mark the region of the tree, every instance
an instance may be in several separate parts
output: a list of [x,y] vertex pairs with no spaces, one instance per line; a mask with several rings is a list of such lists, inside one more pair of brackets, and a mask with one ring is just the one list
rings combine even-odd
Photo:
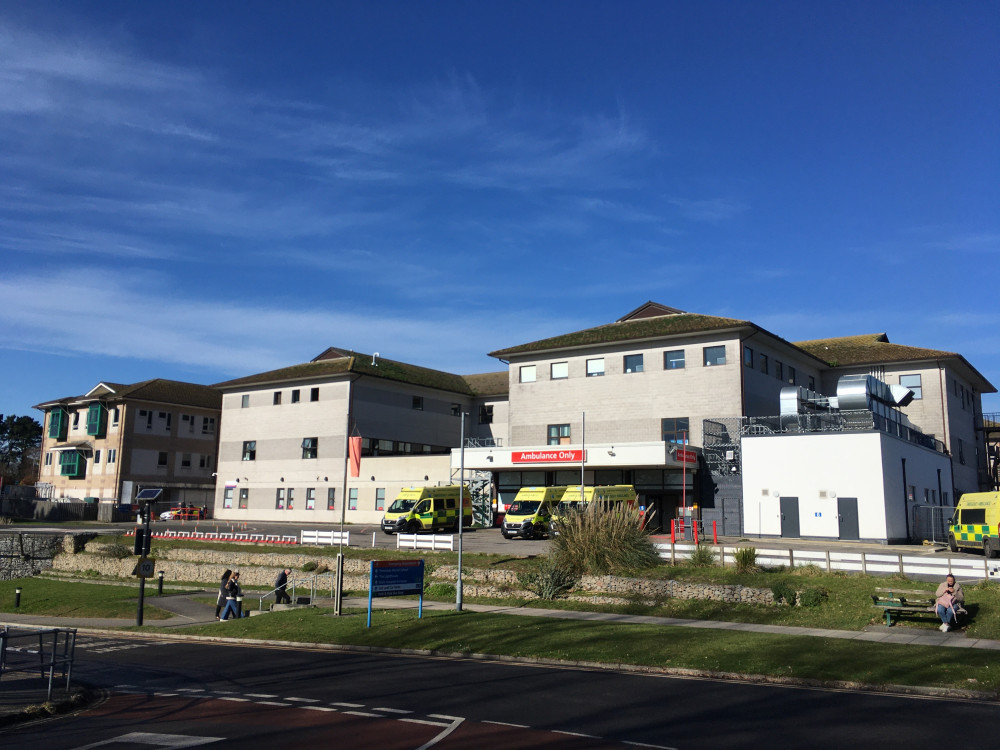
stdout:
[[38,450],[42,441],[43,427],[33,417],[9,415],[0,421],[0,473],[3,477],[4,484],[17,484],[26,478],[34,475]]

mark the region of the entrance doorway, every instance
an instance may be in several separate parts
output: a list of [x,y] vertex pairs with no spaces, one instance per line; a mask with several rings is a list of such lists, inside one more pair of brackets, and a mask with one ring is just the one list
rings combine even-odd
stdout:
[[781,526],[781,537],[797,538],[800,537],[799,505],[799,498],[795,497],[780,497],[780,504]]
[[859,528],[858,503],[857,498],[838,498],[838,510],[839,538],[843,540],[860,540]]

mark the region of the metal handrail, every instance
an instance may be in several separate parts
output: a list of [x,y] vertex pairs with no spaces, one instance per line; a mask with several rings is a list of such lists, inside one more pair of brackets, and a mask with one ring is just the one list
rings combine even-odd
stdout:
[[[329,571],[304,578],[289,578],[286,584],[286,591],[289,586],[291,589],[291,597],[293,601],[296,597],[296,583],[308,584],[308,588],[311,601],[315,599],[318,588],[319,579],[330,576],[330,598],[334,598],[335,586],[335,571]],[[263,611],[263,601],[269,596],[276,595],[277,587],[259,597],[259,611]]]
[[[66,681],[66,690],[69,690],[74,657],[77,630],[60,628],[17,631],[4,627],[0,632],[0,680],[5,672],[32,672],[37,668],[40,672],[40,676],[44,679],[48,670],[48,680],[47,701],[52,699],[53,683],[57,667]],[[38,653],[39,661],[38,666],[10,666],[8,652],[12,650],[10,642],[22,639],[32,639],[38,637]],[[50,651],[46,652],[46,636],[51,636]]]

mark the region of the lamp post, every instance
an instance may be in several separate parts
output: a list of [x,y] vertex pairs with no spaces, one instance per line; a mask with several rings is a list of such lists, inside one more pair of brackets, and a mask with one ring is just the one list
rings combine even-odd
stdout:
[[464,459],[465,443],[464,432],[465,420],[469,413],[461,412],[460,447],[459,519],[458,523],[459,533],[456,593],[456,611],[462,611],[463,601],[462,562],[465,495],[464,482]]

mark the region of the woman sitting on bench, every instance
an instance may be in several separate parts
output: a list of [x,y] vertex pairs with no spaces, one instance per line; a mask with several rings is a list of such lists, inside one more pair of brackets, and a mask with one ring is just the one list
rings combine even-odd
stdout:
[[938,586],[935,594],[936,598],[935,609],[942,622],[940,628],[941,632],[947,632],[952,624],[957,625],[957,612],[962,610],[961,605],[964,601],[964,593],[961,586],[952,574],[948,574],[945,581]]

